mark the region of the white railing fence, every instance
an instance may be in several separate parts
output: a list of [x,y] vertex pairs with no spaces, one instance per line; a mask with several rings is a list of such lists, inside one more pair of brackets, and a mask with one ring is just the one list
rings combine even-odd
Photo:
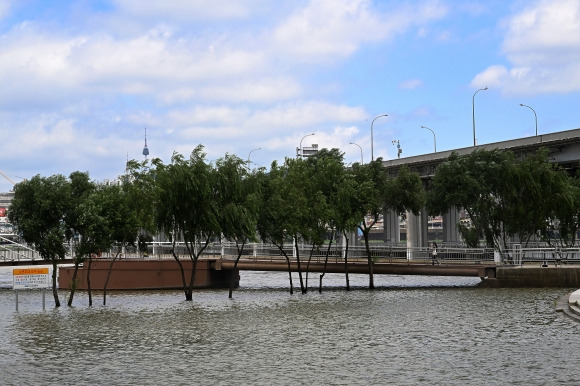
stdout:
[[[525,248],[517,244],[502,253],[490,248],[467,248],[454,245],[438,247],[436,257],[431,248],[422,247],[410,248],[400,244],[393,245],[371,245],[370,250],[373,262],[385,262],[432,263],[435,258],[438,263],[492,264],[503,265],[521,265],[535,263],[547,266],[576,263],[580,265],[580,247],[572,248],[537,247]],[[297,250],[289,243],[284,249],[285,254],[293,261],[299,256],[301,261],[324,262],[328,253],[328,262],[344,262],[347,251],[343,245],[333,245],[328,251],[328,246],[313,249],[311,245],[303,244]],[[173,259],[171,243],[153,242],[148,244],[147,252],[141,252],[133,247],[116,247],[102,253],[96,258],[111,258],[117,255],[122,259]],[[0,236],[0,262],[13,262],[41,260],[41,256],[33,249]],[[263,243],[252,243],[245,245],[241,259],[268,260],[285,260],[285,256],[276,246]],[[218,259],[223,258],[237,258],[238,252],[234,242],[217,242],[211,244],[203,251],[202,258]],[[367,261],[367,252],[364,246],[348,246],[348,261]],[[176,255],[183,259],[189,258],[185,244],[179,242],[175,247]]]

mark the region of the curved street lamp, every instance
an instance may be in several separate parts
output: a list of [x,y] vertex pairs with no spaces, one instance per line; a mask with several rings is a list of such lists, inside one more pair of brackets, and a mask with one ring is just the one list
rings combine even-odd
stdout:
[[359,145],[353,142],[350,142],[351,145],[355,145],[359,147],[361,155],[361,165],[365,164],[364,163],[363,158],[363,154],[362,147]]
[[473,145],[475,148],[476,144],[475,123],[475,106],[474,102],[475,98],[475,95],[480,91],[488,90],[488,89],[487,85],[485,88],[477,90],[473,95],[472,102],[472,106],[473,124]]
[[376,116],[373,120],[371,124],[371,160],[374,161],[374,157],[373,140],[373,125],[375,120],[381,117],[385,117],[389,115],[387,114],[383,114]]
[[259,150],[261,150],[261,148],[256,148],[252,150],[251,150],[248,156],[247,163],[248,161],[248,168],[251,164],[250,161],[250,157],[252,153],[253,152]]
[[434,150],[435,154],[437,152],[436,147],[436,136],[434,131],[428,127],[424,126],[421,126],[421,128],[424,128],[432,132],[433,133],[434,141]]
[[538,134],[538,128],[537,119],[537,115],[534,109],[531,107],[527,105],[523,104],[520,103],[520,106],[525,107],[527,107],[533,111],[535,116],[535,121],[536,137]]
[[308,134],[303,137],[302,138],[300,142],[300,157],[303,158],[303,154],[302,143],[303,139],[309,136],[312,136],[316,134],[312,133],[310,134]]

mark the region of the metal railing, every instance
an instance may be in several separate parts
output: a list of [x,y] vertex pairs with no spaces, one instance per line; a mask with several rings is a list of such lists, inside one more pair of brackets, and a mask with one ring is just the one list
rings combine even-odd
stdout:
[[[517,244],[500,254],[492,248],[466,248],[451,244],[437,248],[436,259],[438,263],[517,265],[537,263],[543,265],[580,264],[580,247],[570,248],[541,247],[523,248]],[[284,253],[293,261],[298,255],[302,261],[324,262],[328,255],[328,262],[344,262],[346,251],[342,245],[324,246],[313,250],[311,245],[304,244],[299,246],[298,251],[291,245],[285,245],[283,254],[277,246],[264,243],[252,243],[245,245],[242,259],[277,261],[286,259]],[[143,252],[134,247],[115,247],[100,254],[97,258],[112,258],[116,256],[121,259],[174,259],[172,249],[180,259],[190,259],[185,244],[179,243],[174,246],[170,243],[154,242],[148,244],[147,251]],[[391,245],[371,245],[371,257],[375,263],[418,263],[431,264],[434,257],[432,249],[424,247],[411,248],[400,244]],[[15,262],[40,260],[41,256],[34,249],[0,236],[0,262]],[[201,258],[207,259],[236,258],[238,254],[235,244],[230,242],[211,243],[203,252]],[[365,246],[349,246],[347,261],[367,261],[367,254]]]
[[6,237],[0,236],[0,261],[5,262],[12,262],[29,261],[42,260],[42,258],[38,252],[28,246],[18,243]]

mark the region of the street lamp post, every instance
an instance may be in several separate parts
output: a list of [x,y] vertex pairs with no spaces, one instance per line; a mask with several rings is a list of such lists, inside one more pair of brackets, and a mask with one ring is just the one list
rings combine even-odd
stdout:
[[485,88],[477,90],[473,95],[472,102],[472,106],[473,126],[473,145],[475,148],[476,144],[476,140],[475,123],[475,105],[474,101],[475,99],[475,95],[480,91],[488,90],[488,89],[487,85]]
[[535,130],[536,128],[535,134],[537,137],[538,133],[537,115],[533,108],[529,106],[524,104],[520,104],[520,106],[524,107],[528,107],[530,109],[534,112],[535,120]]
[[383,115],[379,115],[374,118],[371,124],[371,160],[374,161],[374,157],[373,140],[373,125],[375,120],[381,117],[385,117],[389,115],[386,114],[381,114]]
[[312,136],[316,134],[312,133],[310,134],[308,134],[303,137],[302,138],[300,142],[300,157],[303,158],[303,154],[302,143],[303,139],[309,136]]
[[360,150],[361,156],[361,165],[364,165],[363,157],[363,153],[362,148],[361,146],[353,142],[350,142],[350,144],[358,146]]
[[249,168],[251,164],[250,161],[250,157],[252,153],[253,152],[259,150],[261,150],[261,148],[256,148],[252,150],[251,150],[248,156],[247,163],[248,161],[248,166]]
[[421,126],[421,128],[424,128],[432,132],[433,133],[434,141],[434,150],[435,154],[437,152],[436,147],[436,136],[434,131],[428,127],[424,126]]

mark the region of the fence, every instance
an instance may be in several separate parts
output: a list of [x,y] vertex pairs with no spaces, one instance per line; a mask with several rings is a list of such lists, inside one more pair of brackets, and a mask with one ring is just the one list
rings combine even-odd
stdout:
[[25,245],[20,244],[8,238],[0,236],[0,262],[8,262],[31,261],[40,260],[42,259],[38,252],[31,248]]
[[[436,258],[438,263],[517,265],[537,263],[543,265],[580,264],[580,247],[570,248],[541,247],[523,248],[519,245],[513,245],[501,255],[492,248],[467,248],[452,244],[438,247]],[[303,244],[296,250],[293,245],[285,245],[283,252],[275,245],[260,243],[252,243],[245,245],[241,259],[267,260],[271,261],[285,259],[284,253],[293,261],[299,256],[302,261],[324,262],[328,256],[329,262],[344,262],[346,257],[348,261],[367,260],[367,252],[364,246],[349,246],[347,257],[343,245],[324,246],[313,249],[311,245]],[[378,263],[399,262],[431,264],[434,257],[432,249],[423,247],[410,248],[400,244],[391,245],[371,245],[370,253],[373,261]],[[99,255],[102,258],[111,258],[117,255],[122,259],[173,259],[173,251],[180,259],[188,259],[189,255],[185,243],[178,243],[174,246],[170,243],[154,242],[149,244],[146,252],[141,252],[133,247],[116,247]],[[0,236],[0,262],[11,262],[40,260],[41,256],[33,249]],[[224,258],[235,258],[239,255],[236,246],[232,242],[212,243],[203,251],[201,258],[219,259]]]

